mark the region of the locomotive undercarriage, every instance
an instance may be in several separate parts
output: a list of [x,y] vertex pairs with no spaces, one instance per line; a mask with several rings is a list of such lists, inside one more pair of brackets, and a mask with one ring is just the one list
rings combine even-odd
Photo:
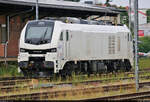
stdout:
[[[67,62],[64,67],[62,71],[61,69],[58,74],[57,72],[57,75],[61,75],[62,77],[71,76],[73,73],[78,74],[89,74],[87,75],[94,74],[98,74],[105,73],[116,72],[120,70],[125,71],[130,71],[131,69],[131,65],[129,61],[130,60],[104,60],[102,61],[76,61],[78,62],[71,61]],[[34,66],[32,66],[31,62],[33,61],[29,61],[28,66],[27,68],[21,68],[22,72],[23,72],[24,76],[36,77],[38,76],[43,77],[50,76],[54,75],[54,66],[51,65],[51,67],[44,67],[44,62],[43,64],[42,60],[38,59],[38,62],[37,59],[34,63]]]
[[21,70],[24,75],[24,76],[35,77],[45,77],[51,75],[55,74],[54,73],[54,63],[51,61],[45,61],[45,58],[43,57],[31,57],[30,56],[29,61],[24,62],[20,62],[19,65]]
[[129,61],[130,60],[123,60],[125,61],[119,60],[106,60],[104,61],[80,61],[76,63],[72,61],[66,63],[63,69],[63,70],[60,71],[60,73],[63,77],[70,76],[71,76],[74,71],[75,73],[76,74],[95,74],[108,73],[112,72],[123,71],[127,72],[131,70],[132,67]]

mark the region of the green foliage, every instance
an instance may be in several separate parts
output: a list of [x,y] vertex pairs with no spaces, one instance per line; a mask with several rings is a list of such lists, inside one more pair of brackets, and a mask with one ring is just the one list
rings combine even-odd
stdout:
[[139,39],[139,40],[143,43],[139,44],[139,51],[141,52],[145,52],[146,54],[149,50],[150,52],[150,37],[143,37]]
[[128,18],[128,13],[126,12],[122,12],[120,15],[121,22],[122,24],[126,24],[128,27],[129,18],[128,20],[129,16]]
[[111,6],[110,3],[111,2],[113,1],[111,0],[106,0],[105,5],[107,6]]
[[150,9],[148,9],[147,12],[147,21],[149,24],[150,20]]
[[142,69],[150,68],[150,58],[140,58],[139,61],[139,68]]
[[0,77],[12,77],[15,76],[13,77],[18,76],[23,76],[21,75],[23,74],[19,73],[18,72],[17,64],[15,63],[9,63],[7,66],[7,67],[3,64],[0,65]]
[[[122,24],[126,24],[128,26],[129,21],[128,17],[129,19],[128,12],[121,12],[120,15],[120,19]],[[127,8],[120,6],[119,9],[124,9],[125,10]]]

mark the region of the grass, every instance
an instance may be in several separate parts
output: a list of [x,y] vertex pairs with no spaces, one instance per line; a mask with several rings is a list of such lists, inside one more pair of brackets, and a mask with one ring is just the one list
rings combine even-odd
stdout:
[[[18,69],[17,66],[18,68],[17,62],[9,62],[7,68],[6,68],[5,64],[1,63],[0,64],[0,77],[7,77],[20,76],[24,76],[20,73],[18,73]],[[83,76],[79,77],[76,77],[76,76],[73,72],[72,77],[74,77],[70,80],[72,80],[71,82],[75,84],[82,81],[89,80],[105,79],[112,78],[121,77],[125,77],[124,72],[121,73],[123,74],[117,75],[114,74],[112,77],[112,75],[109,77],[109,74],[100,76],[87,77],[89,76],[81,77]],[[150,68],[150,58],[140,58],[139,61],[139,69],[143,69]],[[62,79],[60,76],[57,80],[55,79],[57,82],[61,82],[62,80]],[[67,82],[69,81],[70,83],[70,81],[68,77],[66,81]]]
[[0,77],[10,77],[23,76],[20,72],[19,74],[18,71],[17,64],[15,63],[10,63],[12,62],[8,63],[7,68],[6,65],[2,63],[1,65],[0,63]]
[[[112,84],[117,82],[124,83],[126,82],[124,80],[119,80],[115,78],[126,77],[131,77],[131,75],[127,75],[123,72],[118,74],[115,73],[111,74],[112,73],[107,74],[103,74],[99,76],[96,76],[96,75],[88,77],[86,74],[85,77],[78,75],[77,77],[73,72],[72,74],[72,78],[67,78],[67,80],[62,80],[62,78],[60,77],[56,79],[55,77],[54,80],[49,81],[48,83],[53,83],[51,82],[58,83],[65,82],[69,82],[73,83],[74,86],[80,86],[80,87],[82,86],[83,88],[82,84],[81,86],[79,85],[80,83],[80,82],[92,80],[103,80],[107,79],[112,78],[112,80],[108,82],[104,82],[100,84],[102,85],[107,84]],[[17,66],[18,68],[17,63],[8,63],[7,69],[4,64],[0,64],[0,77],[9,77],[18,76],[22,76],[22,74],[18,73]],[[101,93],[103,92],[92,94],[94,93],[87,95],[83,95],[79,93],[79,95],[74,97],[75,96],[71,96],[71,95],[66,97],[66,99],[70,99],[85,98],[94,97],[105,96],[112,95],[116,94],[123,93],[126,91],[134,92],[134,90],[125,90],[121,88],[119,88],[121,89],[117,92]],[[140,58],[139,61],[139,69],[143,69],[150,68],[150,58]],[[7,93],[10,94],[14,94],[29,93],[43,91],[47,91],[49,90],[44,90],[40,88],[38,88],[34,90],[30,90],[30,88],[28,88],[25,90],[20,92],[20,91],[13,93]],[[150,76],[150,73],[142,73],[144,74],[140,75],[141,76]],[[62,88],[58,88],[55,90],[60,90],[65,89],[64,87]],[[42,81],[37,82],[40,84],[41,83],[45,83]],[[129,80],[127,82],[131,82],[134,80]],[[0,95],[4,95],[4,93],[0,93]],[[92,85],[88,85],[89,88]],[[58,98],[56,99],[62,99],[60,98],[62,97]],[[50,90],[54,90],[56,89],[52,89]],[[61,98],[64,99],[64,97]],[[143,81],[142,79],[141,81]],[[35,85],[35,82],[34,83]]]
[[[65,89],[71,90],[76,87],[77,88],[81,88],[85,87],[83,88],[90,87],[95,87],[95,84],[91,84],[85,85],[79,84],[78,78],[80,77],[76,77],[74,76],[75,79],[73,79],[72,78],[72,82],[76,85],[72,87],[58,87],[50,89],[44,89],[39,87],[32,90],[31,91],[29,87],[28,87],[23,90],[24,89],[21,89],[18,91],[7,93],[0,93],[0,96],[7,95],[20,94],[39,92],[55,91],[67,90]],[[119,91],[114,94],[114,92],[111,92],[111,91],[107,93],[104,93],[100,91],[100,92],[99,96],[96,96],[99,94],[97,93],[92,93],[92,90],[90,95],[85,95],[81,93],[83,92],[79,93],[81,92],[78,93],[79,95],[72,96],[71,94],[67,94],[67,96],[65,98],[68,99],[66,98],[71,99],[75,99],[80,98],[78,99],[89,98],[96,97],[104,96],[119,94],[124,93],[124,91],[127,91],[127,90],[128,89],[124,89],[121,87]],[[125,80],[127,81],[121,80],[115,81],[115,78],[114,80],[104,83],[103,82],[96,85],[96,86],[99,85],[97,86],[101,85],[99,86],[108,85],[118,84],[129,83],[134,83],[134,80]],[[87,78],[88,81],[88,79],[95,80],[96,78],[98,79],[103,78],[103,76],[101,77],[97,76],[99,77],[94,76],[92,77]],[[36,84],[44,83],[41,81],[33,80],[33,84],[37,83]],[[118,77],[116,76],[115,75],[111,77],[109,75],[105,78],[113,78]],[[128,91],[133,92],[134,92],[135,88],[134,90],[128,90]],[[121,77],[125,76],[122,74],[120,75],[119,76]],[[60,77],[59,81],[62,81]],[[71,80],[67,79],[69,80],[66,80],[71,82]],[[148,81],[148,79],[144,79],[146,80],[144,81]],[[56,98],[59,99],[61,99],[61,97]],[[144,80],[141,80],[142,83]],[[55,80],[56,82],[58,81],[56,80]],[[63,100],[64,97],[62,97]],[[82,81],[84,80],[79,80]],[[147,72],[146,74],[148,74]]]
[[140,58],[139,61],[139,69],[143,69],[150,68],[150,58]]

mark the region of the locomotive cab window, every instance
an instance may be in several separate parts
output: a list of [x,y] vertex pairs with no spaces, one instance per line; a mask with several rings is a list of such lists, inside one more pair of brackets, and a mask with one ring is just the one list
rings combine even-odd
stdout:
[[25,37],[25,43],[28,43],[37,45],[42,44],[51,43],[52,35],[53,34],[54,22],[48,21],[36,21],[32,22],[28,22],[30,23],[27,25]]
[[67,29],[66,34],[66,41],[70,40],[69,39],[69,33]]
[[130,33],[130,41],[132,41],[132,35]]
[[128,32],[128,41],[130,41],[130,34]]
[[63,41],[63,32],[61,32],[60,39],[60,41]]

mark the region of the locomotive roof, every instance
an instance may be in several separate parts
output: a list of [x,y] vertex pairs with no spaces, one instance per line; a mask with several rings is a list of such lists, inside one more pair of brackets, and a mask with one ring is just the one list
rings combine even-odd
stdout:
[[[61,25],[62,28],[67,30],[71,30],[82,31],[80,30],[87,32],[85,31],[94,32],[106,32],[110,33],[111,31],[111,33],[122,32],[130,32],[126,25],[106,25],[108,24],[104,25],[98,24],[100,25],[94,24],[87,24],[73,23],[65,23],[61,21],[57,20],[38,20],[39,21],[47,21],[54,22],[58,24],[63,25],[62,27]],[[33,21],[28,21],[31,22],[36,22],[37,20],[31,20]]]
[[87,32],[100,32],[109,33],[124,32],[130,32],[127,26],[125,25],[122,26],[118,25],[120,26],[110,25],[95,25],[81,24],[71,24],[63,23],[63,27],[62,25],[63,29],[69,30],[73,30]]

